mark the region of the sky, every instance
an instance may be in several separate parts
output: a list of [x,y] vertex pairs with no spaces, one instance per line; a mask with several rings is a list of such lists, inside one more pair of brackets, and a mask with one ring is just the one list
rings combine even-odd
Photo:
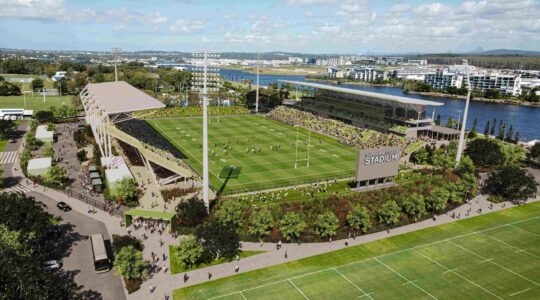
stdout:
[[440,1],[414,0],[166,0],[0,0],[0,48],[12,48],[53,50],[94,50],[107,51],[114,47],[129,51],[157,50],[190,52],[205,49],[222,52],[284,51],[288,52],[361,54],[366,53],[434,53],[471,51],[479,47],[486,49],[507,49],[540,50],[540,0]]

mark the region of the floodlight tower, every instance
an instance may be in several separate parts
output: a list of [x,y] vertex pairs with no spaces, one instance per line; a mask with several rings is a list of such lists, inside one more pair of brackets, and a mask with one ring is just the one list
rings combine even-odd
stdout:
[[121,54],[122,50],[121,48],[112,48],[112,53],[114,61],[115,75],[115,80],[117,83],[118,79],[117,66],[118,59]]
[[[196,57],[201,58],[203,67],[194,69],[196,72],[193,77],[194,81],[192,86],[195,90],[199,91],[199,95],[202,100],[203,114],[203,201],[208,211],[209,209],[209,192],[208,147],[208,91],[216,89],[220,78],[215,74],[220,70],[216,69],[208,69],[208,57],[216,58],[220,56],[214,53],[210,53],[206,50],[201,53],[194,53],[193,56]],[[210,72],[212,76],[208,77]],[[208,87],[209,83],[212,87]]]
[[258,52],[257,54],[257,65],[256,82],[256,98],[255,109],[255,113],[258,113],[259,99],[259,81],[260,61],[260,57]]
[[456,167],[459,165],[465,141],[465,131],[467,119],[468,110],[470,101],[471,93],[470,73],[468,64],[467,60],[463,60],[463,62],[466,68],[467,76],[467,86],[468,90],[466,102],[465,107],[463,114],[462,124],[461,126],[459,142],[456,157]]

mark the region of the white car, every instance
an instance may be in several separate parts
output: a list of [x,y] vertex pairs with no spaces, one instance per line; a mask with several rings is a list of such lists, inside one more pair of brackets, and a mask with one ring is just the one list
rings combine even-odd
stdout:
[[51,260],[43,263],[43,270],[48,271],[54,271],[60,268],[61,266],[60,262],[59,262],[55,260]]

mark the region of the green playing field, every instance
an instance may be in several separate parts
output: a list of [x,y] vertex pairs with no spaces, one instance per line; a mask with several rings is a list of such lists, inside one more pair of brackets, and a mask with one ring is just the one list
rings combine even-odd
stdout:
[[[70,105],[71,101],[71,96],[46,96],[46,102],[43,102],[43,97],[36,94],[33,98],[30,94],[26,95],[26,108],[30,110],[34,110],[34,113],[41,110],[49,110],[53,106],[61,106],[63,101],[66,105]],[[24,96],[0,96],[0,108],[24,108]]]
[[174,299],[215,299],[230,300],[275,299],[488,299],[540,299],[540,202],[531,204],[452,223],[397,236],[370,243],[320,255],[180,289],[174,291]]
[[[266,189],[282,186],[288,186],[302,182],[317,181],[354,176],[357,151],[333,139],[313,132],[309,133],[306,129],[298,128],[298,143],[297,139],[297,128],[260,116],[230,116],[228,117],[212,118],[209,124],[209,169],[210,181],[214,190],[227,194]],[[181,118],[176,119],[146,120],[150,125],[158,131],[181,152],[187,156],[188,163],[200,173],[202,169],[202,118]],[[309,167],[308,164],[308,143],[309,145]],[[296,159],[296,147],[299,151]],[[294,167],[297,160],[297,168]]]

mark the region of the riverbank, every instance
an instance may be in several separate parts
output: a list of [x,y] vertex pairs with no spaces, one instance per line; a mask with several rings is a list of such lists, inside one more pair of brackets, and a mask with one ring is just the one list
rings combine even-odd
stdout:
[[[479,97],[472,97],[471,101],[476,101],[480,102],[497,104],[518,105],[530,107],[540,107],[540,102],[528,102],[520,100],[510,98],[500,99],[494,99]],[[422,92],[408,91],[407,94],[414,94],[424,96],[429,96],[443,98],[450,98],[455,99],[466,100],[466,95],[459,95],[449,94],[437,92]]]
[[315,78],[306,77],[305,80],[308,81],[317,82],[321,82],[339,85],[348,85],[363,86],[384,87],[401,87],[401,83],[397,82],[394,84],[376,84],[371,82],[359,81],[345,81],[333,79],[329,79]]

